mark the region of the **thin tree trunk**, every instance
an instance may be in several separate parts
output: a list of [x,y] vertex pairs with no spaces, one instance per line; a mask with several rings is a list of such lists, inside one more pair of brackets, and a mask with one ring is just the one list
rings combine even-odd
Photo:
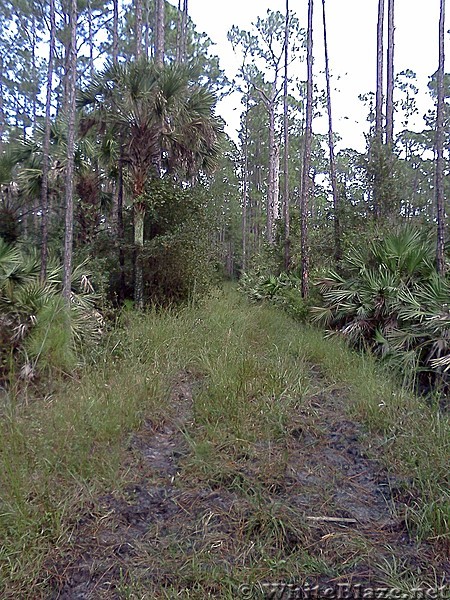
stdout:
[[[122,153],[120,149],[119,166],[117,179],[114,183],[113,188],[113,194],[111,212],[112,230],[114,236],[119,237],[119,220],[124,217],[119,213],[122,211],[122,207],[119,201],[120,194],[122,193],[121,186]],[[113,35],[112,56],[113,64],[118,64],[118,54],[119,38],[118,34],[119,12],[118,0],[113,0]]]
[[330,171],[330,176],[332,188],[333,201],[334,231],[335,259],[337,263],[341,258],[341,243],[340,220],[340,211],[336,169],[334,140],[332,114],[331,91],[329,60],[327,35],[326,12],[325,0],[322,0],[323,16],[324,47],[325,59],[325,67],[327,94],[328,130],[329,151]]
[[301,204],[301,289],[303,298],[307,298],[309,293],[309,256],[308,233],[308,213],[310,189],[310,170],[311,160],[313,92],[313,0],[308,0],[308,18],[307,41],[307,93],[306,116],[305,137],[303,163],[303,168]]
[[394,95],[394,46],[395,44],[394,11],[395,0],[388,0],[388,30],[387,53],[387,79],[386,112],[386,143],[391,151],[392,150],[393,144],[394,112],[393,93]]
[[379,0],[378,7],[377,38],[377,66],[376,89],[376,98],[375,131],[376,137],[382,144],[383,117],[382,113],[383,105],[383,88],[384,46],[383,39],[384,17],[384,0]]
[[[376,88],[375,128],[375,153],[377,157],[381,151],[383,140],[383,84],[384,50],[383,36],[384,24],[384,0],[379,0],[378,5],[377,38],[377,65]],[[380,192],[381,174],[376,172],[375,176],[373,193],[374,199],[374,214],[376,218],[380,216],[380,201],[381,203]]]
[[283,164],[284,176],[284,191],[283,195],[284,201],[284,267],[287,272],[290,267],[290,218],[289,195],[289,141],[288,118],[288,72],[289,50],[289,0],[286,0],[285,32],[284,43],[284,74],[283,97],[283,123],[284,145],[284,160]]
[[445,275],[445,259],[444,255],[445,243],[445,224],[444,193],[444,103],[445,100],[444,93],[445,42],[445,0],[440,0],[439,39],[439,66],[437,74],[437,112],[436,135],[436,192],[437,226],[436,265],[439,275]]
[[178,65],[181,61],[181,51],[182,29],[182,11],[181,0],[178,0],[177,24],[176,50],[176,62]]
[[187,60],[187,42],[188,12],[188,0],[183,0],[183,8],[181,22],[181,30],[180,53],[180,62],[183,63]]
[[280,148],[275,138],[274,148],[273,179],[273,225],[275,226],[276,221],[279,219],[279,207],[280,185]]
[[268,177],[266,225],[267,229],[266,235],[268,244],[273,244],[274,240],[274,211],[275,189],[275,108],[271,98],[269,102],[268,110],[269,112],[269,138]]
[[142,56],[142,38],[143,16],[143,11],[142,0],[135,0],[135,54],[137,60]]
[[5,120],[5,116],[3,100],[4,93],[3,86],[3,71],[4,73],[3,64],[3,58],[0,54],[0,153],[3,149],[3,138],[6,124]]
[[47,71],[47,83],[45,113],[45,127],[43,145],[43,157],[42,172],[41,195],[42,218],[41,225],[42,238],[41,241],[41,261],[40,276],[42,281],[46,280],[47,270],[48,248],[48,228],[49,212],[48,183],[50,156],[51,110],[53,75],[55,48],[55,36],[56,32],[55,13],[55,4],[54,0],[50,0],[50,26],[49,55]]
[[161,66],[164,62],[165,40],[165,0],[156,0],[156,25],[155,48],[155,63]]
[[249,100],[249,93],[247,90],[246,98],[245,121],[244,138],[243,159],[243,179],[242,202],[242,272],[245,273],[247,266],[247,218],[248,196],[248,122]]
[[65,229],[64,252],[63,287],[63,296],[68,301],[70,300],[71,288],[72,264],[73,240],[73,210],[74,204],[73,200],[74,184],[74,158],[75,136],[76,98],[77,54],[76,40],[77,26],[77,0],[71,0],[70,6],[69,23],[70,30],[69,56],[66,62],[68,69],[66,76],[68,96],[67,100],[68,118],[67,153],[66,184],[65,199]]
[[88,26],[89,48],[89,68],[91,80],[93,76],[95,71],[94,60],[94,51],[93,28],[93,24],[92,9],[91,0],[88,0],[87,8],[88,14]]
[[150,4],[149,0],[144,0],[145,20],[144,47],[144,56],[149,59],[150,53],[149,55],[150,47],[150,16],[151,18]]
[[119,24],[119,0],[113,0],[113,35],[112,56],[113,62],[115,65],[118,61],[119,47],[119,36],[118,32]]

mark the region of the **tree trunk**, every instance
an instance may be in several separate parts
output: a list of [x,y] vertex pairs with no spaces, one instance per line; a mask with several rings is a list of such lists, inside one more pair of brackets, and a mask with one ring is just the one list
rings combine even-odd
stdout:
[[42,213],[41,230],[42,234],[41,245],[41,264],[40,275],[42,282],[46,279],[47,270],[48,248],[48,222],[49,218],[48,181],[50,157],[51,112],[51,108],[55,46],[56,23],[55,20],[55,5],[54,0],[50,0],[50,26],[49,55],[47,71],[47,83],[45,113],[45,127],[43,145],[42,181],[41,186],[41,205]]
[[3,85],[3,75],[4,71],[3,64],[3,58],[0,54],[0,153],[3,149],[3,138],[6,124],[5,119],[5,115],[3,101],[4,92]]
[[243,178],[242,201],[242,267],[241,272],[245,273],[247,266],[247,223],[248,201],[248,122],[249,100],[249,93],[247,90],[246,99],[245,120],[243,156]]
[[155,48],[155,63],[161,66],[164,62],[165,40],[165,0],[156,0],[156,25]]
[[394,111],[393,95],[394,93],[394,46],[395,42],[394,35],[395,31],[394,24],[394,8],[395,0],[388,0],[388,30],[387,53],[387,79],[386,112],[386,143],[390,150],[392,150],[393,144]]
[[284,159],[283,163],[284,177],[283,199],[284,217],[284,267],[287,272],[290,267],[290,218],[289,195],[289,141],[288,118],[288,73],[289,51],[289,0],[286,0],[285,32],[284,43],[284,74],[283,97],[283,123],[284,145]]
[[134,177],[133,192],[134,235],[135,257],[135,281],[134,294],[135,306],[138,310],[142,310],[144,306],[144,290],[142,254],[144,243],[144,228],[146,209],[145,203],[142,197],[144,192],[145,182],[145,173],[142,169],[138,169]]
[[118,60],[119,48],[119,36],[118,32],[119,24],[119,0],[113,0],[113,33],[112,56],[113,64],[117,64]]
[[274,240],[274,211],[275,189],[275,108],[273,103],[271,100],[268,107],[269,115],[269,151],[268,178],[266,226],[267,228],[266,236],[268,244],[273,244]]
[[144,244],[144,232],[145,210],[141,203],[136,203],[134,207],[134,241],[136,249],[135,276],[135,306],[138,310],[142,310],[144,306],[144,290],[143,275],[142,252]]
[[179,62],[184,63],[187,58],[187,42],[188,12],[188,0],[183,0],[183,9],[181,17],[181,23],[180,46],[180,58]]
[[89,45],[89,64],[90,78],[92,78],[95,72],[94,59],[94,51],[93,28],[93,24],[92,9],[91,0],[88,0],[87,6],[88,18],[88,35],[89,41],[88,39]]
[[437,111],[436,134],[436,197],[437,219],[436,265],[438,273],[443,276],[445,273],[445,259],[444,255],[445,241],[445,220],[444,197],[444,103],[444,84],[445,46],[444,42],[445,36],[445,0],[440,0],[439,39],[439,66],[437,74]]
[[308,0],[308,18],[307,41],[307,94],[306,115],[305,138],[304,147],[301,204],[300,212],[301,214],[301,289],[303,298],[307,298],[309,293],[309,257],[308,234],[308,213],[310,189],[310,173],[311,157],[313,97],[313,0]]
[[182,24],[182,11],[181,0],[178,0],[177,24],[176,49],[176,62],[178,65],[181,61],[181,48],[182,30],[181,32]]
[[142,56],[142,39],[143,17],[143,11],[142,0],[135,0],[135,54],[137,60]]
[[335,154],[332,115],[331,90],[328,48],[325,0],[322,0],[323,16],[324,47],[325,59],[325,71],[326,77],[327,99],[328,125],[329,157],[330,167],[330,176],[332,188],[334,224],[334,233],[335,259],[337,263],[341,258],[341,243],[340,220],[340,210],[338,189],[337,182]]
[[[384,0],[379,0],[378,5],[377,40],[377,65],[376,88],[375,128],[375,155],[380,156],[383,140],[383,84],[384,50],[383,36],[384,20]],[[380,208],[381,204],[380,191],[380,183],[381,174],[376,172],[375,176],[373,193],[374,197],[374,214],[377,219],[380,215]]]
[[73,235],[73,217],[74,167],[75,127],[76,105],[77,49],[76,43],[77,23],[77,0],[71,0],[70,7],[69,21],[70,41],[68,48],[69,52],[68,60],[66,60],[68,71],[66,75],[68,96],[66,104],[68,115],[67,156],[66,181],[65,202],[65,229],[64,252],[63,287],[63,296],[68,301],[70,300],[72,267]]

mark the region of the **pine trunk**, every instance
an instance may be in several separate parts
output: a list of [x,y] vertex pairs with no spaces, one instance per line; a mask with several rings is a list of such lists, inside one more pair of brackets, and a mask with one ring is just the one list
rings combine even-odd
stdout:
[[266,236],[268,244],[273,244],[274,240],[274,213],[275,191],[275,122],[275,108],[273,102],[271,101],[268,108],[269,112],[269,149],[268,180],[266,225],[267,231]]
[[310,187],[310,172],[311,158],[313,99],[313,73],[312,69],[313,65],[313,0],[308,0],[308,18],[307,41],[307,93],[305,133],[301,203],[300,214],[301,212],[301,281],[302,297],[307,298],[309,294],[309,255],[308,232],[308,218]]
[[43,145],[41,196],[41,208],[42,212],[41,231],[41,262],[40,277],[43,282],[46,278],[47,270],[48,248],[48,230],[49,210],[48,187],[48,182],[50,158],[49,154],[50,150],[51,118],[51,108],[55,46],[56,23],[55,20],[55,5],[54,0],[50,0],[50,25],[49,54],[47,72],[45,116],[45,127]]
[[70,7],[69,21],[70,41],[68,47],[69,55],[66,61],[68,71],[66,75],[68,97],[66,102],[68,118],[67,153],[66,183],[65,200],[65,230],[64,253],[63,286],[63,296],[68,301],[70,300],[71,288],[72,262],[73,240],[73,212],[74,204],[73,200],[74,186],[74,159],[75,137],[76,97],[77,53],[76,39],[77,27],[77,0],[71,0]]
[[334,252],[336,263],[341,259],[341,242],[340,219],[340,210],[337,180],[335,155],[331,95],[331,87],[329,63],[327,32],[325,0],[322,0],[323,16],[324,49],[325,57],[325,67],[327,98],[328,126],[329,157],[330,169],[330,176],[332,188],[333,204],[334,228]]
[[135,54],[137,60],[142,56],[142,41],[143,19],[143,9],[142,0],[135,0]]
[[438,273],[443,276],[445,273],[445,259],[444,255],[445,243],[445,220],[444,197],[444,115],[445,103],[444,88],[445,46],[444,42],[445,36],[445,0],[440,0],[439,39],[439,66],[437,76],[437,112],[436,135],[436,197],[437,219],[436,265]]
[[284,218],[284,267],[287,272],[290,267],[290,217],[289,194],[289,141],[288,118],[288,73],[289,51],[289,0],[286,0],[285,32],[284,43],[284,74],[283,97],[283,123],[284,145],[284,158],[283,162],[284,178],[283,198]]
[[386,143],[391,151],[392,150],[393,144],[394,111],[394,104],[393,100],[394,88],[394,49],[395,39],[394,35],[395,31],[394,22],[394,0],[388,0],[388,29],[387,52],[387,78],[386,111]]
[[[374,149],[376,157],[381,153],[383,141],[383,82],[384,60],[384,38],[383,34],[384,26],[384,0],[379,0],[378,5],[377,40],[377,64],[376,87],[375,127],[375,145]],[[381,178],[381,174],[376,171],[374,182],[373,198],[374,202],[374,213],[376,219],[380,216],[381,200],[380,196]]]
[[180,62],[183,63],[187,60],[187,40],[188,10],[188,0],[184,0],[183,5],[183,9],[181,17],[181,22],[180,45]]
[[5,116],[3,100],[4,93],[3,84],[3,58],[0,54],[0,153],[3,149],[3,138],[6,124],[5,121]]
[[155,48],[155,61],[158,65],[162,66],[164,62],[165,42],[165,0],[156,0],[156,25]]
[[248,202],[248,122],[249,100],[249,94],[247,91],[246,100],[245,125],[244,135],[243,162],[243,177],[242,200],[242,272],[245,273],[247,266],[247,224]]
[[113,34],[112,55],[112,59],[114,64],[118,63],[119,45],[119,36],[118,32],[119,24],[119,9],[118,0],[113,0]]

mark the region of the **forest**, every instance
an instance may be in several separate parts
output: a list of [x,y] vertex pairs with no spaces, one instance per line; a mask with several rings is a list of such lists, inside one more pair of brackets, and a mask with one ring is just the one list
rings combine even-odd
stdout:
[[[306,0],[299,4],[284,0],[285,10],[255,11],[251,27],[232,26],[226,37],[241,66],[232,74],[225,70],[211,38],[196,27],[187,0],[0,0],[0,596],[5,599],[322,598],[450,598],[450,242],[447,211],[450,159],[450,74],[445,72],[445,0],[438,0],[435,45],[436,67],[423,90],[413,69],[396,69],[396,0],[369,0],[378,7],[371,43],[376,51],[372,89],[358,97],[366,112],[365,151],[343,148],[333,117],[339,89],[329,34],[327,0]],[[220,111],[231,94],[240,96],[239,130],[232,136]],[[421,116],[418,97],[428,95],[432,109]],[[316,132],[319,118],[328,125],[326,134]]]

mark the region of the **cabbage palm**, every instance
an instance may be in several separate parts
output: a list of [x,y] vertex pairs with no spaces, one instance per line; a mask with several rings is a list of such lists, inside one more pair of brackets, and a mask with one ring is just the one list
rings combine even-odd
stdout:
[[79,106],[85,110],[81,128],[87,131],[95,127],[102,136],[114,136],[120,143],[122,160],[130,176],[133,202],[136,255],[135,303],[140,309],[143,305],[143,275],[141,251],[144,243],[145,193],[146,184],[150,179],[160,177],[163,172],[176,173],[190,177],[202,170],[212,170],[218,155],[221,130],[220,122],[213,114],[215,98],[206,88],[192,82],[190,68],[179,66],[158,66],[145,58],[132,63],[111,65],[93,79],[92,83],[79,95]]

